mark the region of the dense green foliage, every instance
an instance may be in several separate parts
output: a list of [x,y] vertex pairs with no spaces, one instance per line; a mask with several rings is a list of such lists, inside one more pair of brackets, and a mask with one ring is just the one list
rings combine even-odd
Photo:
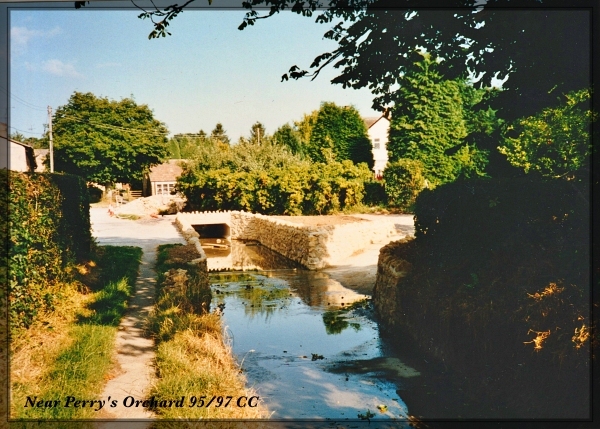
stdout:
[[282,125],[274,134],[272,138],[274,143],[288,147],[292,153],[303,156],[315,162],[326,163],[330,161],[337,161],[350,160],[357,164],[364,162],[372,169],[374,162],[366,126],[358,111],[353,106],[338,106],[334,103],[324,101],[319,109],[304,115],[302,119],[294,122],[293,126],[289,124]]
[[[403,321],[398,327],[409,332],[426,350],[432,338],[445,362],[459,374],[463,389],[476,395],[485,394],[494,404],[511,394],[510,408],[532,415],[567,415],[572,412],[585,414],[589,383],[590,311],[590,212],[588,199],[589,187],[583,182],[564,180],[546,180],[530,175],[514,179],[496,178],[459,181],[422,192],[417,199],[415,213],[416,239],[397,248],[397,257],[408,261],[413,266],[398,288],[397,311]],[[503,381],[491,391],[482,375]],[[547,333],[537,350],[533,339],[543,332]]]
[[166,136],[168,131],[164,125],[154,118],[152,111],[145,105],[137,105],[134,100],[127,98],[117,101],[113,101],[98,97],[91,93],[83,93],[75,92],[66,104],[57,108],[53,120],[55,170],[78,175],[89,181],[107,185],[117,182],[131,183],[142,179],[144,171],[154,164],[158,164],[167,155]]
[[399,159],[399,160],[389,163],[384,172],[385,188],[388,204],[393,207],[397,207],[406,211],[412,211],[415,202],[418,195],[425,186],[425,180],[423,176],[423,165],[421,161],[408,159]]
[[405,74],[400,80],[401,87],[393,97],[396,103],[392,111],[388,148],[391,162],[403,158],[418,160],[422,162],[424,176],[432,186],[453,181],[460,175],[468,177],[482,175],[486,162],[486,153],[463,141],[472,132],[493,129],[493,112],[472,112],[474,106],[482,101],[487,94],[485,90],[477,90],[460,80],[445,80],[437,70],[439,64],[424,53],[422,60],[414,64],[418,68]]
[[68,255],[67,260],[82,261],[89,257],[92,241],[90,217],[89,211],[90,207],[90,197],[88,189],[84,180],[80,177],[72,175],[56,173],[42,173],[53,184],[58,188],[59,193],[62,197],[59,209],[61,213],[61,219],[57,233],[60,241],[60,246],[63,252]]
[[214,146],[206,146],[193,164],[187,167],[179,178],[178,187],[188,200],[188,208],[192,210],[243,210],[267,214],[322,214],[334,212],[361,203],[364,195],[364,182],[370,180],[372,174],[364,164],[357,166],[350,161],[323,163],[313,163],[293,154],[284,146],[268,143],[261,144],[241,143],[226,150]]
[[571,175],[583,166],[589,164],[592,146],[590,128],[595,116],[590,109],[591,90],[581,90],[565,94],[562,104],[557,107],[544,109],[536,115],[517,120],[514,124],[508,127],[506,137],[499,149],[513,165],[523,168],[526,172],[535,171],[547,177],[559,177]]
[[82,179],[78,177],[57,174],[31,175],[13,172],[3,178],[9,182],[0,185],[9,190],[8,197],[8,269],[8,279],[11,328],[30,325],[41,311],[52,308],[52,303],[56,296],[53,286],[66,278],[70,264],[89,256],[91,241],[89,214],[89,203],[86,186]]
[[308,154],[313,161],[322,162],[350,160],[357,164],[363,162],[372,168],[374,163],[371,148],[371,144],[367,133],[367,129],[358,111],[353,106],[338,106],[334,103],[325,102],[321,104],[311,131],[310,138],[307,149]]
[[306,153],[305,141],[302,138],[301,134],[297,129],[286,123],[277,130],[274,134],[272,138],[274,143],[282,146],[286,146],[294,154],[302,155]]

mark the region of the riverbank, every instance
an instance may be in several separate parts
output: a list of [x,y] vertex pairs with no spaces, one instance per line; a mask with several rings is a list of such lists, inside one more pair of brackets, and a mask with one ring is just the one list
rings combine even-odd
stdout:
[[[409,336],[428,361],[434,361],[448,369],[451,383],[463,389],[469,403],[479,404],[469,418],[510,419],[586,419],[590,413],[591,348],[589,287],[590,283],[587,206],[569,183],[531,183],[526,179],[474,183],[472,188],[462,184],[451,190],[424,194],[416,239],[394,243],[382,248],[373,300],[383,329],[393,337],[397,334]],[[531,204],[533,197],[527,193],[536,193],[535,198],[545,204]]]

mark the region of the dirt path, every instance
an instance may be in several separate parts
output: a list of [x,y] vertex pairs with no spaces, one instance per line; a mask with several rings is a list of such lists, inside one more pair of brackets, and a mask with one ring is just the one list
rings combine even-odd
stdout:
[[[140,273],[136,282],[136,292],[130,303],[129,308],[119,327],[115,347],[116,369],[107,383],[101,398],[107,401],[109,397],[118,401],[116,408],[105,408],[106,412],[101,417],[105,419],[150,419],[155,416],[143,408],[129,407],[123,406],[123,400],[129,396],[139,400],[143,400],[154,379],[154,341],[143,336],[143,320],[154,304],[156,274],[154,268],[156,256],[156,248],[159,244],[172,243],[185,243],[173,224],[173,216],[134,221],[109,217],[106,208],[92,208],[90,211],[93,235],[98,244],[105,245],[137,246],[143,249]],[[148,427],[149,421],[128,426],[134,428]],[[96,425],[100,427],[110,427],[110,423]]]

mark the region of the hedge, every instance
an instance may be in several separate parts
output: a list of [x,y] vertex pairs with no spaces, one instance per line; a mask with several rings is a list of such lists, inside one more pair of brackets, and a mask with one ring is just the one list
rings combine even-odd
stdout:
[[342,162],[318,163],[299,163],[283,166],[275,166],[267,169],[246,171],[240,170],[233,171],[228,168],[205,170],[198,168],[189,168],[179,177],[178,186],[187,199],[189,210],[241,210],[270,215],[298,215],[334,213],[362,203],[365,193],[365,182],[371,180],[372,174],[365,163],[357,165],[347,160]]
[[54,297],[52,290],[60,281],[68,280],[67,267],[77,261],[88,257],[92,240],[90,228],[89,209],[89,199],[85,182],[77,176],[54,174],[29,174],[10,171],[1,175],[2,200],[8,202],[7,223],[9,227],[6,233],[8,245],[7,249],[10,316],[11,328],[29,326],[40,312],[52,308]]
[[416,199],[418,195],[425,186],[425,180],[423,174],[423,164],[420,160],[406,159],[400,159],[390,163],[385,169],[383,175],[385,183],[385,193],[387,197],[387,201],[390,206],[399,208],[408,211],[412,211]]

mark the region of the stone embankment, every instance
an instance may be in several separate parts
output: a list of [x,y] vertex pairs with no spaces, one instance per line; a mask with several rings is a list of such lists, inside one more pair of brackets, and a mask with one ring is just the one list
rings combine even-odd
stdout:
[[399,284],[401,280],[411,270],[411,263],[397,257],[395,250],[414,238],[410,237],[398,241],[392,242],[385,246],[380,251],[377,267],[377,272],[375,285],[373,291],[373,304],[376,312],[379,318],[387,328],[394,327],[399,317],[398,304],[398,298]]
[[337,265],[345,259],[374,243],[387,243],[398,234],[392,221],[381,221],[375,222],[363,219],[351,223],[331,225],[305,225],[259,214],[233,211],[231,212],[209,212],[179,213],[175,220],[183,235],[190,244],[195,244],[199,248],[198,235],[192,225],[215,224],[215,216],[220,216],[221,222],[229,226],[231,239],[256,241],[291,260],[299,263],[310,270],[317,270]]

